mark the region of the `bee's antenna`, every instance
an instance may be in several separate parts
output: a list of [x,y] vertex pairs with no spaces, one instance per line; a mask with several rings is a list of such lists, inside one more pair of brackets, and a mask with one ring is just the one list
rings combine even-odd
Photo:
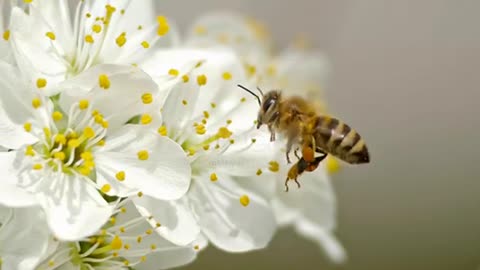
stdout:
[[[261,102],[260,97],[256,94],[254,93],[250,90],[243,86],[239,84],[237,86],[248,92],[257,98],[257,100],[260,106],[261,106]],[[263,97],[263,94],[261,91],[262,95]],[[259,88],[258,90],[260,90]]]
[[264,95],[264,94],[262,90],[261,91],[260,87],[257,86],[257,90],[260,92],[263,97]]

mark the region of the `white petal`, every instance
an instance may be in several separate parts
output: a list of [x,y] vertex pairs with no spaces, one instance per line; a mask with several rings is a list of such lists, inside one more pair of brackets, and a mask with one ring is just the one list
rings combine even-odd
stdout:
[[[299,180],[302,186],[299,190],[293,186],[291,187],[289,192],[284,192],[284,187],[280,184],[277,198],[284,207],[293,211],[299,211],[303,217],[323,228],[330,230],[335,227],[336,209],[335,195],[331,186],[324,166],[320,166],[316,171],[309,173],[305,173]],[[282,212],[286,213],[285,208]],[[283,181],[277,179],[280,183]]]
[[[212,182],[208,179],[196,179],[188,196],[192,198],[191,203],[199,217],[199,222],[202,228],[202,232],[206,235],[210,242],[221,249],[231,252],[241,252],[264,248],[270,241],[276,229],[276,225],[273,214],[267,202],[252,192],[243,189],[236,184],[234,180],[225,175],[218,175],[218,181]],[[240,202],[240,197],[246,194],[249,198],[249,205],[243,206]]]
[[8,148],[16,149],[23,145],[34,143],[37,139],[23,129],[23,125],[32,118],[31,112],[31,102],[34,96],[32,91],[23,84],[19,73],[14,67],[4,62],[0,62],[0,73],[2,76],[0,79],[0,144]]
[[336,263],[344,263],[347,259],[347,255],[345,250],[333,234],[323,228],[304,220],[300,220],[295,227],[296,231],[301,235],[307,238],[315,241],[324,251],[327,255],[329,259]]
[[31,84],[33,88],[37,78],[43,78],[47,80],[47,85],[44,91],[48,94],[55,95],[55,85],[65,79],[67,71],[67,66],[64,62],[65,60],[59,57],[52,45],[52,41],[44,35],[48,32],[55,32],[55,29],[48,25],[44,18],[38,12],[31,16],[27,15],[20,8],[16,8],[12,11],[11,28],[11,38],[12,46],[17,64],[22,72],[27,78],[31,78]]
[[113,207],[109,206],[99,193],[93,186],[85,182],[90,180],[88,180],[73,176],[62,179],[65,181],[60,198],[53,198],[51,194],[46,193],[39,195],[42,202],[42,206],[46,212],[47,220],[50,228],[57,238],[68,241],[77,240],[91,235],[99,230],[102,226],[110,217],[113,211]]
[[22,207],[31,206],[37,204],[37,200],[33,194],[18,186],[17,187],[18,180],[19,182],[18,171],[15,169],[14,164],[17,154],[16,152],[0,152],[0,167],[4,169],[2,169],[0,185],[1,185],[0,192],[0,203],[12,207]]
[[[169,200],[178,199],[186,193],[190,184],[191,172],[190,164],[183,150],[179,145],[168,138],[159,135],[144,129],[143,127],[135,125],[128,125],[111,136],[102,152],[96,153],[96,162],[100,168],[110,168],[116,172],[125,171],[125,176],[124,185],[130,188],[134,188],[139,190],[146,194],[158,199]],[[140,160],[137,155],[139,151],[148,151],[149,155],[148,160]],[[108,177],[100,175],[100,177],[104,177],[108,182]]]
[[134,199],[135,205],[140,213],[145,217],[153,217],[148,221],[154,226],[158,222],[162,225],[155,230],[163,237],[175,244],[180,245],[186,245],[192,243],[198,236],[200,232],[200,228],[198,225],[196,220],[188,206],[183,203],[182,200],[174,201],[165,201],[157,200],[147,196],[142,196],[144,197]]
[[[10,209],[9,213],[5,213],[10,216],[8,221],[3,220],[0,229],[0,255],[4,269],[22,269],[27,270],[32,269],[36,266],[46,253],[48,245],[49,231],[43,218],[41,208],[24,208]],[[4,207],[0,206],[0,210]],[[5,211],[0,211],[4,213]]]
[[246,62],[252,65],[259,66],[268,62],[270,45],[270,40],[266,32],[256,23],[252,21],[248,21],[245,17],[234,13],[224,12],[215,12],[205,15],[197,19],[193,25],[187,37],[186,43],[188,46],[203,47],[213,47],[220,44],[234,49],[241,58]]
[[135,269],[141,270],[164,269],[168,269],[180,266],[185,265],[191,262],[196,258],[197,252],[193,248],[189,246],[185,247],[180,247],[172,245],[170,249],[165,248],[161,251],[153,252],[147,255],[146,261],[136,266],[135,265]]
[[[131,66],[113,65],[98,65],[82,73],[76,77],[62,83],[60,87],[65,90],[60,99],[60,104],[65,111],[68,111],[72,105],[82,99],[89,100],[93,108],[99,111],[109,121],[109,131],[113,131],[123,125],[134,116],[139,115],[150,107],[142,103],[142,95],[146,93],[150,93],[155,97],[158,92],[157,86],[148,75],[139,69]],[[106,89],[101,88],[99,84],[99,75],[106,75],[110,82],[110,87]]]

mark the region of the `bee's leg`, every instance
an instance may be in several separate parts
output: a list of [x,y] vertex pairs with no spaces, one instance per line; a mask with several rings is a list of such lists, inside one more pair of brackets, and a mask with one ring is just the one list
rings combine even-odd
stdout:
[[289,137],[287,141],[286,150],[286,155],[287,163],[291,163],[291,161],[289,155],[291,151],[294,141],[294,138],[290,137]]
[[271,142],[275,141],[275,132],[272,125],[269,125],[268,128],[270,132],[271,136],[270,135],[270,140]]
[[314,155],[315,153],[313,149],[308,145],[305,145],[305,143],[302,147],[302,158],[307,162],[313,162],[315,159]]
[[288,181],[290,180],[294,180],[300,189],[300,184],[297,179],[298,179],[299,174],[300,175],[308,168],[309,164],[310,163],[306,162],[302,157],[298,162],[293,165],[292,166],[288,172],[287,177],[285,182],[286,192],[288,192]]
[[294,153],[297,158],[297,159],[301,159],[300,158],[298,154],[299,147],[297,146],[294,151]]

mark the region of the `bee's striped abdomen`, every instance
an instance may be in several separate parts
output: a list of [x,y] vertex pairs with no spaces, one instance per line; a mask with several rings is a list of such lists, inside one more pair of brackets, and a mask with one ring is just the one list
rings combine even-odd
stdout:
[[364,141],[358,133],[353,129],[352,129],[346,124],[337,119],[326,116],[319,116],[314,121],[314,125],[315,127],[313,136],[315,139],[316,145],[318,146],[328,153],[333,155],[351,164],[368,163],[369,161],[369,155],[368,150]]

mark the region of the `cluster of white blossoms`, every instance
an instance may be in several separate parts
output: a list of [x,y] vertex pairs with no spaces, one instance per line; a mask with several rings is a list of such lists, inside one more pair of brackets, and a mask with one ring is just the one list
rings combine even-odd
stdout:
[[237,85],[301,89],[308,96],[322,88],[329,68],[321,55],[292,48],[278,56],[272,56],[266,32],[256,23],[234,14],[214,14],[199,19],[182,41],[168,17],[154,15],[153,0],[87,0],[72,2],[61,0],[0,0],[2,11],[0,22],[0,163],[2,170],[0,181],[0,270],[97,269],[166,269],[190,263],[209,243],[227,252],[246,252],[266,247],[279,226],[293,225],[300,234],[317,241],[333,261],[342,261],[346,256],[333,235],[335,224],[335,198],[327,176],[338,167],[332,159],[315,172],[302,176],[303,188],[284,193],[283,184],[287,168],[282,141],[271,143],[267,131],[254,128],[259,105],[249,94],[239,89]]

